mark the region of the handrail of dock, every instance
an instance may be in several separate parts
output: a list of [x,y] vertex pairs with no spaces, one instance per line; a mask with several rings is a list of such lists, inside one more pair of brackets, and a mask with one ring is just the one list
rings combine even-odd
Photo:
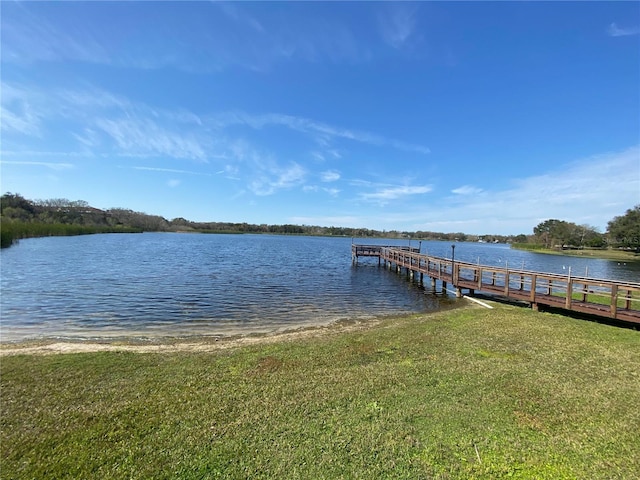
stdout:
[[402,246],[394,246],[372,245],[366,245],[352,244],[352,255],[356,258],[362,256],[372,256],[379,257],[382,249],[391,248],[396,249],[400,251],[415,253],[420,253],[420,247]]
[[420,253],[420,247],[389,246],[352,244],[352,259],[355,264],[359,257],[373,257],[390,268],[394,265],[399,273],[403,267],[412,278],[418,275],[421,285],[425,275],[430,278],[432,291],[436,292],[436,280],[441,281],[442,291],[446,290],[448,283],[454,288],[457,296],[462,296],[462,290],[466,289],[472,295],[476,292],[495,294],[508,299],[527,302],[535,309],[542,305],[640,324],[640,283],[591,278],[572,275],[570,269],[567,275],[540,272],[475,264]]

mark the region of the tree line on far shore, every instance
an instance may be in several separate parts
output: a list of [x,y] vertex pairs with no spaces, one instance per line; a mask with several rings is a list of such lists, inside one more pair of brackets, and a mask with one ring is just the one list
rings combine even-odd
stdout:
[[0,197],[1,247],[10,246],[16,239],[40,236],[122,232],[132,233],[137,232],[251,233],[334,236],[361,238],[394,238],[455,241],[481,241],[491,243],[516,243],[543,247],[602,248],[613,246],[640,248],[640,205],[628,210],[626,214],[611,220],[606,234],[599,233],[596,228],[559,220],[548,220],[535,227],[532,235],[471,235],[460,232],[447,233],[426,231],[384,231],[362,228],[334,227],[284,224],[278,225],[220,222],[193,222],[181,217],[168,220],[163,217],[121,208],[103,210],[92,207],[84,200],[73,201],[66,199],[28,200],[18,194],[6,193]]
[[586,248],[604,248],[611,247],[640,252],[640,204],[629,209],[622,215],[615,217],[608,222],[606,233],[600,233],[597,228],[586,225],[578,225],[574,223],[556,219],[545,220],[534,227],[534,243],[540,247],[549,249]]

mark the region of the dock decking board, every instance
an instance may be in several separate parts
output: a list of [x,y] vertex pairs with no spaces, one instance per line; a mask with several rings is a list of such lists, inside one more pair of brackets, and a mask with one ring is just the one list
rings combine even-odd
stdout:
[[640,324],[640,283],[624,282],[583,277],[495,267],[464,262],[421,254],[419,247],[407,247],[352,244],[352,260],[356,264],[359,257],[374,257],[390,266],[395,265],[398,270],[405,269],[410,274],[426,275],[432,279],[441,281],[444,289],[448,283],[456,289],[457,295],[461,295],[461,290],[466,288],[470,293],[481,292],[496,294],[514,300],[529,302],[534,308],[543,305]]

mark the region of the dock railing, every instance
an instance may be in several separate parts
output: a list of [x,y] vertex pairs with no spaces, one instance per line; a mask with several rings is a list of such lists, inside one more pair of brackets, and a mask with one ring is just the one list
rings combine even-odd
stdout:
[[509,299],[527,302],[534,308],[543,305],[631,322],[640,323],[640,283],[591,278],[571,275],[571,270],[565,275],[514,269],[475,264],[421,254],[419,248],[352,244],[352,255],[356,263],[359,256],[377,257],[379,262],[391,265],[395,264],[398,271],[403,268],[414,277],[418,273],[421,283],[424,275],[432,278],[432,287],[435,291],[435,280],[440,280],[445,290],[447,283],[454,287],[460,297],[462,288],[468,290],[470,294],[481,292],[495,294]]

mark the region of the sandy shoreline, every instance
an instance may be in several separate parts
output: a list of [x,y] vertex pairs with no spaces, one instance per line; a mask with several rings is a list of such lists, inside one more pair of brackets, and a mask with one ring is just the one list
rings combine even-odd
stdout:
[[340,322],[328,325],[305,327],[291,331],[278,331],[262,334],[255,334],[237,335],[226,337],[197,337],[186,340],[159,337],[145,343],[123,340],[84,340],[64,341],[52,340],[30,341],[0,344],[0,357],[14,355],[43,355],[77,353],[110,352],[163,353],[188,352],[210,352],[241,347],[250,345],[289,341],[307,338],[367,329],[379,324],[383,319],[371,319],[364,321],[358,321]]

